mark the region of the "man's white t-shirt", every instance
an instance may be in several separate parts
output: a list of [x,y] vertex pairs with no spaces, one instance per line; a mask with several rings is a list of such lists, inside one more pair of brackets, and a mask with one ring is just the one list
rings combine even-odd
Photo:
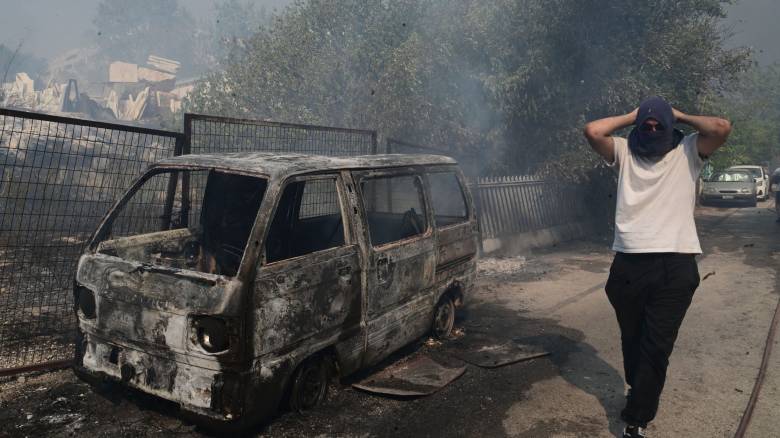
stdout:
[[627,253],[653,253],[668,252],[701,254],[701,249],[694,220],[694,210],[696,202],[696,182],[705,162],[698,154],[696,133],[685,136],[679,146],[661,158],[652,159],[639,156],[632,153],[625,138],[614,137],[615,162],[609,164],[619,173],[613,251]]

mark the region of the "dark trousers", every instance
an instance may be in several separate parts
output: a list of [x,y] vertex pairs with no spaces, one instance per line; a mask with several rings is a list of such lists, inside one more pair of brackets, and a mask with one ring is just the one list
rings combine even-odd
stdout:
[[668,362],[681,324],[700,280],[695,256],[691,254],[667,253],[652,253],[638,254],[616,253],[606,286],[606,293],[615,310],[620,328],[626,382],[631,388],[631,394],[621,415],[626,422],[644,427],[655,418],[659,400],[665,381]]

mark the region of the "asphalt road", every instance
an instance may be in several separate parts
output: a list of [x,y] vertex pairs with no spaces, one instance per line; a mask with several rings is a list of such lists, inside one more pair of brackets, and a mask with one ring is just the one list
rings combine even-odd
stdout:
[[[465,335],[512,339],[545,347],[551,356],[494,369],[484,369],[469,365],[465,375],[432,396],[415,399],[390,399],[353,390],[348,381],[333,385],[326,405],[306,414],[284,413],[252,434],[258,436],[340,436],[619,437],[624,389],[617,322],[603,290],[612,256],[607,241],[568,243],[521,257],[489,258],[480,262],[480,288],[457,323]],[[768,203],[752,209],[700,208],[696,217],[705,254],[698,259],[702,281],[684,322],[672,358],[658,417],[649,430],[650,437],[732,437],[748,402],[761,361],[766,336],[780,293],[780,228]],[[0,436],[182,436],[201,436],[204,431],[178,419],[172,406],[149,397],[125,391],[98,392],[74,378],[68,370],[0,382]],[[747,437],[777,437],[776,413],[780,411],[780,346],[776,346]],[[446,346],[427,346],[419,342],[395,356],[394,360],[409,354],[440,355]]]

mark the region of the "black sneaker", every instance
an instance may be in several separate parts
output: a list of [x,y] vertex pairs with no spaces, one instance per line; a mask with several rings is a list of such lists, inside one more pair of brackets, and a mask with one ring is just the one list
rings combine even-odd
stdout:
[[623,434],[623,438],[647,438],[645,433],[646,429],[642,427],[638,426],[627,425],[624,429]]

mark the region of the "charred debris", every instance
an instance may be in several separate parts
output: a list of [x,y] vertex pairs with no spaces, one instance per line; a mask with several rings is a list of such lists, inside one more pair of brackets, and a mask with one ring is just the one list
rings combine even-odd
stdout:
[[194,89],[194,80],[179,80],[176,75],[182,65],[177,61],[153,55],[149,55],[145,66],[117,60],[110,63],[107,67],[107,81],[95,83],[80,83],[75,79],[70,79],[66,82],[59,82],[53,79],[43,86],[24,72],[17,73],[12,81],[0,84],[0,106],[57,114],[64,113],[79,113],[96,120],[138,122],[144,124],[154,124],[162,118],[170,117],[181,111],[182,101]]

